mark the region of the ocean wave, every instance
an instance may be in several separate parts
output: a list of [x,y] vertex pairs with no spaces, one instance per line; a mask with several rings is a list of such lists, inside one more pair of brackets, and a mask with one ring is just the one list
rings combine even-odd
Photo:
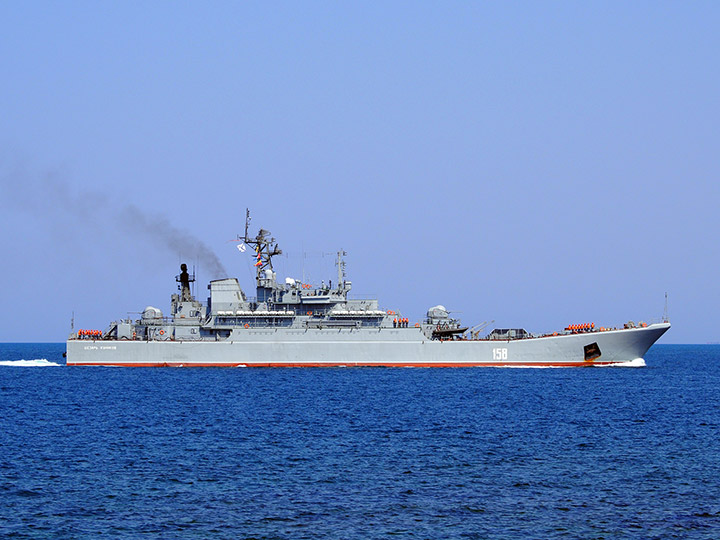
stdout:
[[[491,367],[501,369],[569,369],[577,367],[577,366],[554,365],[550,366],[544,365],[532,365],[524,364],[522,365],[508,365],[492,366],[488,366]],[[486,367],[484,366],[475,366],[478,367]]]
[[46,359],[33,359],[29,360],[21,359],[22,360],[0,361],[0,366],[13,367],[60,367],[61,364],[50,362]]

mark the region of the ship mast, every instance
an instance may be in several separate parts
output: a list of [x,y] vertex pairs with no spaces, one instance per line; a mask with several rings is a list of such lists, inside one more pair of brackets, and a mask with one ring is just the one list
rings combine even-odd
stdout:
[[338,288],[341,290],[345,282],[346,274],[346,264],[344,260],[343,261],[343,256],[346,256],[348,254],[342,249],[337,252],[337,260],[335,264],[338,268]]
[[273,256],[282,254],[282,250],[279,247],[274,237],[271,237],[271,232],[261,228],[255,238],[249,237],[250,211],[246,208],[246,215],[245,234],[242,238],[238,235],[237,240],[244,242],[255,250],[256,256],[256,261],[254,265],[256,268],[256,280],[259,282],[264,276],[263,271],[267,268],[273,271],[272,258]]

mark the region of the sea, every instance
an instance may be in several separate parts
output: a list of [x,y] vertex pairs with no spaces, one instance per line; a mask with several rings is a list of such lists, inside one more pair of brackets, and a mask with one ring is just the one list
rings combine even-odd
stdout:
[[520,538],[547,539],[720,539],[720,345],[654,345],[643,363],[623,367],[522,369],[490,368],[136,368],[66,367],[62,361],[63,344],[0,344],[0,537],[43,539],[113,538],[222,539],[497,539]]

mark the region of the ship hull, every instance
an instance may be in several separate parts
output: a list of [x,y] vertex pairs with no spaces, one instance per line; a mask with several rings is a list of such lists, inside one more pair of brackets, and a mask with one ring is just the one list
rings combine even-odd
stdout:
[[[72,339],[67,341],[67,364],[76,366],[179,367],[395,367],[510,367],[583,367],[624,363],[643,358],[648,349],[670,328],[669,322],[638,328],[541,337],[515,340],[468,340],[446,341],[429,340],[416,328],[282,330],[278,329],[238,329],[225,341],[119,341]],[[588,348],[594,345],[600,356],[588,358]]]

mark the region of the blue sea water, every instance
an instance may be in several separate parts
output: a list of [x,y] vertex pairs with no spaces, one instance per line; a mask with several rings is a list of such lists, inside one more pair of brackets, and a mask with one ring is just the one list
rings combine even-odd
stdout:
[[478,539],[533,538],[720,538],[720,346],[654,346],[642,368],[539,369],[394,369],[390,368],[262,369],[83,368],[60,365],[64,344],[0,344],[0,536],[10,538],[193,538],[262,539],[455,538]]

